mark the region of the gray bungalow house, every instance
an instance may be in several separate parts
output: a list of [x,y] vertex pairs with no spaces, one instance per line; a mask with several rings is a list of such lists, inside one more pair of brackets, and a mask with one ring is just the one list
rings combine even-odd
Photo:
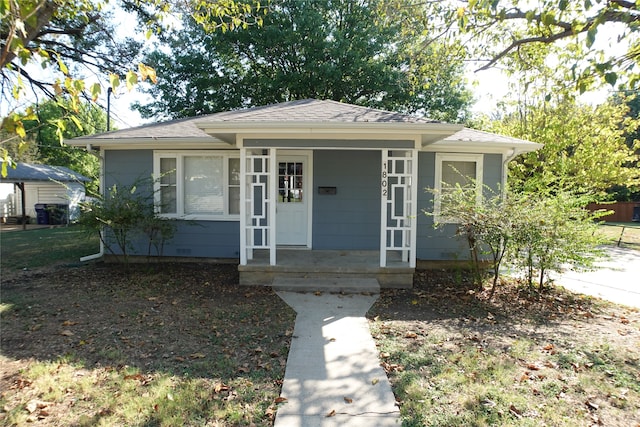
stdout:
[[181,219],[175,238],[165,246],[164,255],[173,257],[239,260],[240,280],[243,284],[269,284],[280,275],[292,277],[326,274],[343,276],[354,274],[376,277],[381,286],[410,287],[414,268],[420,263],[433,265],[468,258],[466,245],[454,237],[455,226],[441,230],[432,229],[433,219],[423,214],[424,209],[438,211],[438,202],[424,188],[438,188],[442,182],[451,184],[461,180],[460,171],[491,187],[504,188],[508,162],[519,154],[539,149],[539,144],[402,114],[331,101],[308,99],[160,123],[73,139],[69,144],[100,151],[102,160],[102,188],[130,184],[143,175],[158,177],[155,191],[158,211],[163,217]]

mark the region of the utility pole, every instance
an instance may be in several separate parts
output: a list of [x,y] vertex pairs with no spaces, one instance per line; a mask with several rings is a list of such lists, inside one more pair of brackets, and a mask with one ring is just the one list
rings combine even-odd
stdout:
[[109,86],[107,92],[107,117],[106,130],[107,132],[110,131],[110,99],[112,92],[112,88],[113,87]]

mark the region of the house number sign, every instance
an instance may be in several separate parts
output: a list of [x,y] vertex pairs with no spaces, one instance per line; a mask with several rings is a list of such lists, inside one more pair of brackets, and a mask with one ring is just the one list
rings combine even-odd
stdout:
[[383,169],[381,178],[381,183],[382,197],[387,197],[388,191],[388,179],[387,166],[387,162],[383,162]]

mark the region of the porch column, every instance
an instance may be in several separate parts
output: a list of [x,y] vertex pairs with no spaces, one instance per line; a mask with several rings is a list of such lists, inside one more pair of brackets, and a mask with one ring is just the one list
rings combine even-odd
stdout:
[[246,265],[249,260],[253,259],[253,249],[265,249],[269,250],[271,266],[276,264],[275,220],[276,182],[276,165],[275,150],[263,149],[248,149],[243,147],[239,149],[241,162],[240,169],[241,176],[240,195],[240,265]]
[[246,199],[247,201],[247,182],[248,178],[247,169],[247,150],[243,146],[240,150],[240,204],[239,208],[240,218],[239,230],[240,234],[240,265],[247,265],[248,259],[252,259],[252,250],[248,249],[247,221],[248,213]]
[[400,252],[402,262],[409,263],[411,268],[415,268],[416,262],[417,207],[417,150],[390,150],[384,149],[382,153],[381,186],[381,231],[380,254],[380,267],[386,267],[388,263],[388,251]]
[[268,191],[270,203],[269,204],[269,241],[270,261],[270,265],[276,265],[277,261],[277,248],[276,243],[277,223],[276,218],[278,177],[277,154],[277,150],[273,148],[269,150],[270,157],[269,158],[269,170]]

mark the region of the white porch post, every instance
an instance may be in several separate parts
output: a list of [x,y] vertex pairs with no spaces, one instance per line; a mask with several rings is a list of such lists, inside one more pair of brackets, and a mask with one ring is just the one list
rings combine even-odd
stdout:
[[418,151],[419,150],[415,149],[411,151],[411,180],[410,185],[411,203],[410,212],[411,224],[409,241],[410,239],[410,245],[409,264],[411,268],[416,268],[417,248],[417,234],[418,212],[417,208],[418,202],[418,171],[419,167]]
[[383,149],[381,153],[382,156],[380,184],[381,196],[381,208],[380,253],[380,267],[386,267],[387,259],[387,224],[388,222],[387,213],[388,187],[388,149]]
[[240,222],[239,226],[240,238],[240,265],[247,265],[248,259],[253,257],[248,255],[248,244],[247,240],[248,236],[247,227],[247,185],[248,185],[247,181],[248,177],[247,172],[247,163],[246,148],[242,147],[240,150]]
[[269,241],[270,261],[270,265],[276,265],[277,261],[277,247],[276,243],[277,229],[277,223],[276,218],[278,177],[277,156],[277,149],[273,148],[269,150],[269,197],[270,198],[268,219],[269,223]]
[[416,266],[417,207],[418,162],[416,149],[391,151],[386,149],[382,151],[381,186],[381,230],[380,253],[380,267],[387,267],[387,251],[393,251],[400,252],[402,262],[408,263],[412,269]]

